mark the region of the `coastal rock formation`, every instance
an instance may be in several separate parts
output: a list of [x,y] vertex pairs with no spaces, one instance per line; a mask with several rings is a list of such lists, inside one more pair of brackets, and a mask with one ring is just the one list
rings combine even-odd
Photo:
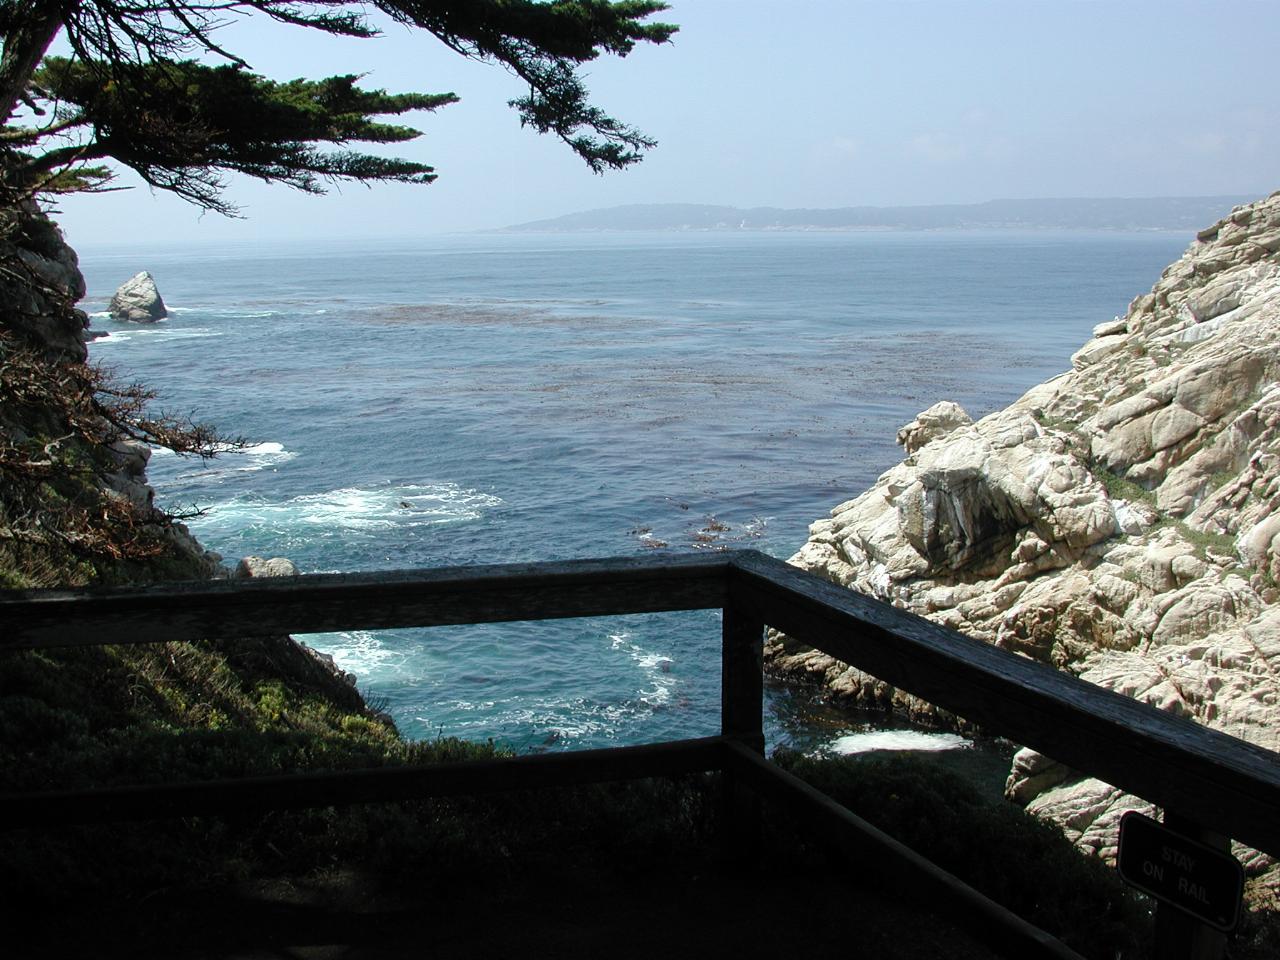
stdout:
[[88,575],[93,565],[77,561],[93,554],[118,577],[133,576],[142,581],[154,575],[218,576],[224,573],[218,555],[204,550],[182,525],[154,507],[154,492],[145,479],[150,448],[111,417],[127,415],[128,389],[115,396],[121,405],[114,407],[109,382],[87,362],[88,316],[75,306],[86,290],[75,252],[66,244],[59,229],[33,202],[0,203],[0,300],[6,307],[0,319],[0,491],[0,570],[35,570],[42,576]]
[[232,579],[246,579],[291,576],[299,576],[299,571],[295,564],[287,558],[277,557],[267,559],[257,556],[246,556],[240,560],[232,574]]
[[39,350],[52,360],[83,361],[87,356],[84,332],[89,323],[87,315],[73,306],[85,293],[85,284],[75,252],[65,243],[58,227],[44,215],[33,202],[28,201],[11,206],[0,206],[0,292],[0,302],[5,303],[5,313],[0,329]]
[[112,317],[117,320],[143,323],[154,322],[165,318],[168,314],[153,278],[149,272],[144,271],[135,275],[119,287],[111,299],[108,309]]
[[[937,403],[898,433],[907,456],[862,494],[817,522],[791,563],[1008,650],[1027,655],[1106,687],[1274,750],[1280,750],[1280,199],[1280,193],[1243,207],[1204,231],[1125,316],[1102,324],[1072,359],[1072,370],[1030,390],[1007,408],[973,423],[955,404]],[[1010,775],[1008,794],[1060,823],[1077,844],[1104,855],[1113,854],[1119,812],[1144,803],[1024,750]],[[765,655],[775,673],[819,680],[845,702],[896,708],[946,723],[932,707],[813,650],[773,635]]]

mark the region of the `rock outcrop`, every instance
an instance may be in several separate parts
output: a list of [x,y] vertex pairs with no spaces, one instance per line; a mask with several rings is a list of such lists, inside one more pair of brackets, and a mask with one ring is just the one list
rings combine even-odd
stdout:
[[251,555],[241,559],[232,573],[232,579],[255,579],[290,576],[297,576],[300,572],[297,567],[291,560],[282,557],[266,558]]
[[0,303],[6,305],[0,331],[13,336],[49,357],[51,361],[82,361],[86,359],[85,330],[89,323],[87,315],[74,306],[85,293],[85,284],[75,252],[66,244],[58,227],[42,213],[34,202],[25,201],[13,206],[0,205],[0,266]]
[[[1033,657],[1096,683],[1274,750],[1280,749],[1280,198],[1279,194],[1237,209],[1206,231],[1122,317],[1102,324],[1072,359],[1072,370],[1029,391],[1013,404],[974,423],[955,404],[937,403],[898,433],[907,459],[881,476],[872,488],[816,523],[793,564],[1009,650]],[[1058,821],[1082,847],[1112,854],[1119,811],[1142,803],[1025,751],[1015,762],[1008,793]],[[932,717],[933,708],[825,656],[774,636],[765,654],[774,671],[823,681],[839,698]]]
[[0,335],[0,532],[0,571],[36,571],[35,586],[46,576],[60,584],[65,576],[149,579],[158,576],[217,576],[225,573],[216,554],[206,552],[182,525],[155,507],[145,471],[151,449],[122,423],[131,415],[129,390],[113,384],[87,362],[87,315],[75,306],[86,290],[75,252],[66,244],[58,227],[31,201],[0,205]]
[[145,323],[155,322],[169,315],[150,272],[143,271],[135,275],[119,287],[111,299],[108,309],[113,318],[121,321]]

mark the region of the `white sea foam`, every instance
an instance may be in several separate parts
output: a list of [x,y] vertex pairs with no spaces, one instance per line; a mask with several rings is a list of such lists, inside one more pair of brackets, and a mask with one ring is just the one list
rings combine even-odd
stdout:
[[415,643],[407,643],[398,635],[367,631],[350,631],[331,634],[319,634],[306,638],[308,644],[322,650],[332,657],[339,668],[355,675],[360,682],[417,674]]
[[[281,443],[268,441],[241,448],[230,444],[216,445],[217,454],[214,459],[201,462],[192,460],[189,468],[181,470],[185,478],[197,478],[204,482],[217,482],[234,475],[272,469],[295,458],[297,454],[284,448]],[[153,460],[159,461],[175,458],[176,454],[164,447],[153,447]]]
[[160,326],[164,321],[159,321],[153,324],[122,330],[111,330],[106,337],[95,338],[90,344],[118,344],[135,340],[164,341],[174,341],[224,336],[224,332],[207,327],[182,327]]
[[592,702],[582,698],[563,700],[552,700],[501,711],[500,715],[517,729],[528,730],[544,729],[549,731],[550,739],[561,742],[585,739],[614,739],[621,726],[635,715],[634,705]]
[[273,317],[279,315],[281,311],[273,310],[248,310],[227,309],[223,310],[211,310],[210,313],[215,315],[220,318],[231,319],[259,319]]
[[544,739],[543,746],[564,746],[583,741],[597,742],[615,739],[641,716],[649,714],[654,707],[641,700],[602,701],[586,697],[568,697],[551,694],[530,696],[518,694],[510,697],[482,698],[452,698],[434,705],[439,712],[432,715],[430,706],[413,719],[433,732],[466,737],[478,731],[508,730],[521,738],[535,732]]
[[672,692],[679,681],[670,671],[674,661],[667,655],[645,650],[631,640],[627,633],[610,635],[611,649],[624,651],[628,656],[640,669],[648,686],[637,691],[639,699],[652,707],[668,703],[671,699]]
[[296,458],[297,454],[286,449],[278,442],[268,441],[249,446],[239,450],[230,450],[219,455],[228,457],[236,464],[235,468],[237,472],[252,472],[268,468],[272,468]]
[[[240,496],[212,508],[211,513],[239,526],[258,524],[286,529],[293,527],[375,531],[397,528],[418,527],[479,519],[486,510],[502,503],[499,498],[450,483],[420,485],[414,484],[369,488],[346,487],[320,493],[306,494],[281,501],[265,501],[253,495]],[[292,456],[281,448],[279,456]]]
[[300,521],[308,524],[333,525],[349,528],[390,528],[400,526],[419,526],[480,518],[483,509],[501,503],[498,498],[472,490],[465,490],[453,484],[435,485],[407,485],[373,489],[351,487],[296,497],[282,505],[286,509],[295,510]]
[[453,709],[465,712],[484,711],[490,711],[497,705],[497,701],[491,700],[470,701],[468,700],[455,700],[444,705]]
[[850,755],[875,751],[941,751],[973,747],[972,741],[958,735],[949,733],[936,733],[912,730],[884,730],[849,734],[838,738],[826,747],[825,752],[843,755]]

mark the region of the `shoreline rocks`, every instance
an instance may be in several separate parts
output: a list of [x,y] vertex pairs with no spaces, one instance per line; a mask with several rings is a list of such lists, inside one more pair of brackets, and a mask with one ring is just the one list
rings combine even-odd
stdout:
[[34,201],[24,201],[12,206],[0,206],[0,260],[10,267],[0,278],[0,299],[8,308],[1,324],[5,332],[19,336],[29,345],[37,348],[53,362],[83,362],[87,357],[85,332],[89,322],[88,316],[74,305],[85,295],[86,289],[75,252],[67,245],[59,228],[42,212]]
[[[159,546],[159,559],[121,560],[121,570],[143,581],[161,570],[170,577],[180,571],[193,577],[218,576],[222,570],[218,555],[205,551],[181,523],[174,522],[153,507],[154,492],[145,478],[149,451],[144,444],[103,427],[101,442],[81,437],[68,418],[80,417],[100,424],[97,412],[76,398],[73,409],[46,397],[41,400],[0,405],[0,440],[21,446],[34,438],[56,436],[61,454],[75,450],[75,470],[63,477],[89,494],[135,511],[135,520]],[[59,227],[31,200],[0,206],[0,258],[8,267],[0,278],[0,298],[8,308],[0,324],[5,340],[33,352],[48,366],[48,383],[56,383],[67,372],[71,384],[81,375],[77,368],[88,360],[89,317],[75,305],[87,292],[74,250],[67,245]],[[12,501],[5,497],[0,505],[0,527],[13,523],[15,518],[4,514]],[[52,545],[56,555],[57,536],[45,541],[39,532],[27,542]]]
[[164,319],[169,314],[156,286],[154,279],[149,272],[144,271],[135,275],[119,287],[112,297],[107,310],[115,320],[127,322],[149,323]]
[[[973,422],[956,404],[937,403],[897,434],[907,456],[866,491],[815,523],[792,564],[983,640],[1273,750],[1280,750],[1280,198],[1280,193],[1239,208],[1202,233],[1149,291],[1133,300],[1125,316],[1100,324],[1072,359],[1072,370],[1032,389],[1005,409]],[[1076,843],[1104,856],[1113,855],[1119,811],[1143,804],[1108,786],[1056,768],[1050,759],[1018,755],[1007,793],[1061,825]],[[888,707],[945,725],[959,722],[897,689],[779,635],[771,635],[765,662],[776,675],[817,681],[848,705]],[[1251,870],[1270,869],[1254,856]]]
[[297,576],[300,572],[294,563],[289,559],[281,557],[266,558],[251,555],[241,558],[231,575],[231,579],[254,579],[289,576]]

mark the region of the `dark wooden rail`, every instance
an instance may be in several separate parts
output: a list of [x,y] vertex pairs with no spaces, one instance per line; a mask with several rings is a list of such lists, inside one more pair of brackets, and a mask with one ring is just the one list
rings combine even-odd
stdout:
[[482,763],[0,797],[0,826],[192,815],[244,809],[326,805],[714,770],[725,775],[726,814],[739,838],[750,838],[757,795],[785,802],[838,831],[836,841],[905,895],[931,895],[930,904],[1015,956],[1075,957],[1071,951],[763,760],[761,638],[769,625],[997,733],[1147,799],[1189,822],[1280,856],[1280,755],[1185,721],[816,578],[753,550],[712,555],[595,560],[169,585],[143,588],[0,592],[0,650],[8,649],[543,619],[710,608],[722,608],[722,736],[613,750],[596,750]]
[[1098,687],[1034,661],[998,649],[898,609],[813,577],[770,557],[752,551],[733,558],[735,580],[745,581],[741,596],[758,609],[769,624],[848,663],[1003,736],[1268,853],[1280,857],[1280,755]]
[[253,580],[204,581],[132,588],[8,592],[9,600],[0,600],[0,648],[128,643],[346,630],[469,624],[715,608],[723,607],[727,593],[729,559],[723,554],[711,559],[700,556],[630,558],[447,568],[355,574],[324,574]]

